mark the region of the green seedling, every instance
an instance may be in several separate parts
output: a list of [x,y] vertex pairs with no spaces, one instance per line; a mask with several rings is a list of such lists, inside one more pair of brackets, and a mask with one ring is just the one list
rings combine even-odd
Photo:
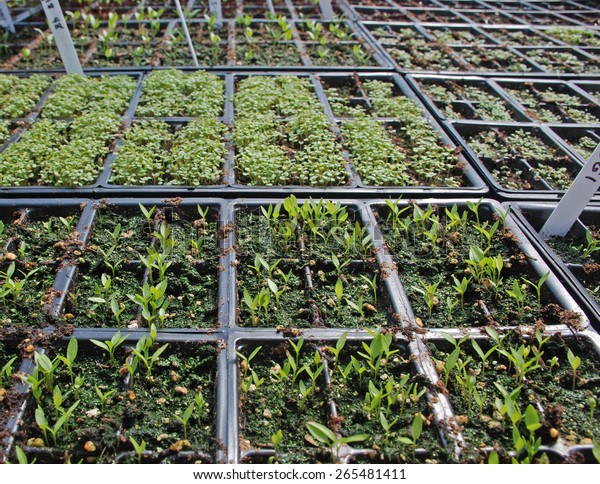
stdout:
[[594,442],[593,444],[592,453],[597,462],[600,463],[600,443],[598,442]]
[[498,347],[493,345],[487,352],[484,352],[478,343],[475,339],[471,339],[472,346],[475,351],[478,355],[482,361],[481,372],[482,377],[486,376],[485,375],[485,370],[489,359],[496,351]]
[[550,272],[546,272],[538,281],[539,282],[535,283],[525,278],[522,280],[531,286],[535,289],[537,295],[537,299],[538,307],[539,309],[541,306],[541,290],[543,285],[546,281],[548,278],[550,274]]
[[434,307],[439,304],[439,300],[436,295],[437,289],[441,282],[441,279],[435,283],[427,284],[420,280],[419,281],[422,287],[423,288],[414,287],[413,289],[419,293],[423,296],[427,305],[430,318]]
[[283,441],[283,434],[281,430],[279,430],[271,436],[271,442],[272,442],[275,454],[273,456],[269,457],[268,461],[271,465],[278,462],[278,456],[281,450],[281,446]]
[[418,439],[419,439],[422,433],[423,425],[423,416],[418,412],[415,416],[411,425],[411,432],[408,438],[403,436],[398,437],[399,442],[409,445],[413,445],[413,453],[415,453]]
[[129,439],[134,448],[135,451],[137,455],[138,460],[138,464],[141,464],[143,454],[146,448],[146,444],[145,440],[142,440],[139,444],[133,436],[130,436]]
[[248,357],[237,351],[234,352],[240,360],[239,367],[242,372],[240,384],[244,395],[247,395],[253,380],[252,379],[251,371],[252,369],[250,364],[253,358],[259,353],[263,346],[257,346]]
[[44,383],[44,387],[48,392],[53,392],[53,387],[54,373],[59,363],[59,359],[51,360],[47,355],[39,353],[36,351],[34,355],[37,370],[41,373]]
[[514,300],[517,306],[518,314],[521,315],[524,313],[526,292],[524,292],[522,287],[517,280],[513,280],[513,286],[512,290],[506,289],[506,293]]
[[188,439],[187,434],[187,426],[189,420],[193,414],[196,407],[195,402],[191,402],[188,406],[181,417],[179,414],[174,414],[175,418],[183,425],[184,435],[184,439],[186,440]]
[[389,441],[389,438],[391,430],[398,421],[399,417],[396,418],[390,421],[389,422],[383,412],[380,412],[379,417],[380,423],[385,433],[385,444],[387,445]]
[[201,426],[204,413],[204,409],[205,403],[206,403],[202,394],[199,390],[195,397],[194,396],[195,409],[196,407],[197,421],[200,426]]
[[34,458],[30,463],[26,454],[20,446],[16,445],[15,448],[15,455],[17,459],[18,464],[35,464],[38,458]]
[[532,346],[526,346],[522,344],[516,349],[511,347],[508,351],[504,349],[498,349],[498,352],[506,357],[513,366],[514,364],[515,372],[515,377],[518,383],[522,384],[527,374],[541,367],[540,366],[537,355],[532,350]]
[[67,347],[66,354],[64,355],[58,355],[57,358],[67,366],[70,376],[72,384],[74,380],[73,369],[73,364],[77,356],[78,352],[78,343],[75,338],[71,338]]
[[101,412],[104,413],[105,409],[105,405],[110,397],[111,396],[117,392],[113,389],[106,392],[102,392],[102,391],[96,384],[95,386],[95,390],[100,399],[101,405]]
[[488,223],[484,221],[484,224],[480,226],[475,224],[474,228],[483,236],[484,240],[487,244],[487,247],[490,248],[492,244],[492,239],[496,232],[499,226],[499,221],[496,222],[488,228]]
[[12,374],[12,367],[14,363],[17,359],[17,356],[12,357],[0,370],[0,388],[4,387],[4,385],[9,385]]
[[109,357],[110,364],[116,367],[117,363],[115,359],[114,354],[117,348],[127,339],[129,335],[121,336],[120,331],[117,331],[110,340],[106,340],[103,342],[93,339],[89,341],[104,350],[108,353]]
[[585,237],[586,241],[586,244],[582,244],[576,247],[577,251],[581,254],[581,257],[585,259],[589,258],[592,254],[600,249],[600,240],[594,239],[592,233],[590,229],[586,229]]
[[136,347],[132,349],[132,353],[146,366],[147,376],[150,376],[154,365],[159,359],[162,353],[168,348],[169,344],[167,343],[159,347],[156,351],[152,352],[152,348],[155,342],[157,331],[156,325],[152,324],[151,326],[149,335],[141,338],[137,341]]
[[335,370],[339,362],[340,354],[346,343],[348,333],[344,332],[337,341],[335,347],[328,346],[326,350],[334,356],[332,364],[331,372],[332,378],[335,374]]
[[457,278],[453,275],[454,286],[453,287],[456,292],[460,295],[461,301],[461,308],[464,308],[464,296],[468,289],[469,284],[472,279],[471,277],[467,278],[463,276],[462,280],[459,282]]
[[310,421],[306,425],[312,437],[316,440],[326,445],[331,449],[334,460],[335,461],[339,460],[341,450],[346,444],[354,442],[364,442],[371,437],[367,434],[357,434],[345,437],[339,438],[327,427],[314,421]]
[[592,395],[590,395],[587,399],[590,409],[589,415],[590,419],[590,425],[592,426],[594,422],[594,416],[595,410],[597,406],[597,402],[596,398]]
[[475,215],[477,225],[480,225],[479,209],[482,202],[481,198],[477,203],[475,203],[471,201],[467,201],[467,205],[469,210]]
[[81,401],[77,400],[66,412],[65,410],[52,427],[46,417],[42,407],[38,406],[35,411],[35,419],[38,426],[43,432],[45,442],[48,443],[48,434],[49,432],[52,436],[55,447],[57,444],[57,436],[60,430],[64,428],[64,432],[68,434],[68,422],[77,407]]
[[577,371],[581,364],[581,359],[579,356],[575,356],[571,350],[572,349],[568,348],[567,353],[567,358],[570,365],[572,369],[573,374],[572,381],[572,390],[575,390],[576,384]]

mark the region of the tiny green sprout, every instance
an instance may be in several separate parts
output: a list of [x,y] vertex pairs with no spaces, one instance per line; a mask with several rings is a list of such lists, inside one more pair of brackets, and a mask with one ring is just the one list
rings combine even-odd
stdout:
[[101,412],[104,413],[105,409],[105,405],[107,402],[110,396],[112,396],[117,391],[114,389],[110,390],[106,392],[102,392],[102,391],[96,384],[95,386],[95,390],[100,399],[101,403]]
[[494,450],[494,451],[491,452],[488,457],[488,464],[499,464],[499,456],[498,452]]
[[184,412],[182,416],[180,416],[176,414],[174,414],[175,418],[183,425],[184,435],[184,439],[186,440],[188,439],[187,434],[187,428],[188,422],[194,412],[196,406],[195,402],[191,402],[188,406]]
[[538,308],[541,307],[541,290],[543,285],[546,281],[548,278],[550,274],[549,270],[541,277],[537,283],[537,284],[527,279],[523,278],[523,282],[524,281],[531,286],[536,290],[537,298]]
[[582,258],[589,258],[592,254],[600,249],[600,240],[594,239],[592,233],[590,229],[586,229],[585,235],[586,245],[582,244],[576,248],[580,253]]
[[17,445],[16,447],[15,445],[15,453],[17,460],[18,464],[33,464],[35,463],[37,459],[33,459],[30,463],[26,454],[21,447]]
[[600,443],[598,442],[593,442],[592,454],[597,461],[599,464],[600,462]]
[[371,280],[370,278],[363,274],[362,273],[361,277],[370,287],[372,291],[374,305],[377,305],[377,274],[374,274],[373,278]]
[[508,289],[505,290],[508,295],[513,298],[516,304],[519,315],[523,314],[525,306],[525,292],[523,291],[521,286],[517,280],[514,280],[512,290]]
[[419,279],[419,281],[423,288],[414,287],[413,289],[421,294],[424,298],[428,308],[429,316],[431,316],[433,308],[438,304],[439,304],[439,300],[436,296],[436,291],[442,280],[440,279],[436,283],[428,284]]
[[271,464],[278,462],[278,454],[280,453],[281,445],[283,441],[283,434],[281,430],[279,430],[271,436],[271,442],[272,442],[275,454],[269,458],[268,462]]
[[333,354],[334,358],[332,365],[331,373],[332,377],[335,373],[335,370],[339,362],[340,354],[346,343],[348,333],[344,332],[337,341],[335,347],[330,346],[329,345],[327,349],[329,353]]
[[454,286],[453,287],[456,292],[460,295],[461,301],[461,308],[464,308],[464,296],[468,289],[469,284],[473,278],[467,278],[463,276],[462,280],[460,281],[453,275]]
[[349,443],[356,442],[364,442],[371,437],[367,434],[357,434],[345,437],[338,438],[332,430],[321,424],[310,420],[306,425],[312,437],[316,440],[331,448],[333,459],[338,462],[340,456],[340,452],[343,446]]
[[138,464],[141,464],[142,457],[147,445],[144,439],[140,442],[142,443],[138,443],[134,437],[130,435],[129,439],[131,443],[133,446],[138,458]]
[[589,415],[590,419],[590,425],[593,425],[594,420],[594,416],[595,410],[597,406],[597,402],[596,398],[592,395],[590,395],[587,399],[590,409]]
[[457,300],[453,300],[450,296],[447,296],[446,299],[446,303],[448,308],[449,314],[449,319],[453,319],[452,318],[453,311],[456,306],[458,303],[458,301]]
[[511,209],[510,205],[507,210],[502,210],[501,208],[495,207],[494,210],[497,217],[500,221],[502,225],[502,232],[505,233],[506,231],[506,221],[511,210]]
[[385,415],[383,411],[380,411],[380,423],[385,433],[385,440],[386,446],[388,443],[391,430],[396,423],[398,422],[399,418],[400,417],[398,417],[391,421],[388,420]]
[[76,218],[71,216],[67,217],[59,217],[60,222],[64,225],[69,233],[72,232],[73,225],[76,220]]
[[0,388],[2,388],[4,384],[2,383],[5,379],[8,386],[10,379],[12,375],[12,367],[14,363],[17,359],[17,356],[15,356],[9,360],[0,370]]
[[203,396],[201,392],[199,390],[198,392],[194,398],[194,402],[196,405],[196,407],[197,421],[199,425],[202,423],[202,420],[204,412],[205,401]]
[[342,279],[338,276],[335,286],[336,304],[338,317],[340,314],[342,304],[344,289]]
[[78,350],[78,343],[75,338],[71,338],[67,347],[66,355],[58,355],[57,358],[67,366],[70,376],[72,384],[74,380],[73,369],[73,364],[77,356]]
[[247,357],[243,354],[237,351],[234,352],[240,360],[239,367],[242,372],[240,384],[244,395],[246,395],[248,392],[252,383],[252,375],[248,373],[251,372],[251,366],[250,364],[253,358],[259,353],[263,346],[258,346],[253,350],[251,354]]
[[402,436],[397,439],[402,443],[414,446],[413,447],[413,452],[416,450],[417,442],[420,437],[422,433],[423,425],[423,418],[421,413],[416,413],[411,426],[411,432],[409,437]]
[[575,356],[571,350],[572,349],[568,348],[567,353],[567,358],[570,365],[573,371],[572,384],[572,389],[575,390],[576,385],[576,381],[577,371],[579,367],[581,364],[581,360],[579,356]]
[[476,203],[475,203],[471,201],[467,201],[467,205],[469,210],[475,214],[477,225],[480,225],[479,209],[482,202],[482,199],[478,199],[480,200]]
[[156,206],[154,206],[149,209],[146,209],[141,203],[139,204],[138,204],[140,209],[145,217],[147,221],[151,221],[152,219],[153,214],[156,208]]
[[99,347],[107,352],[109,356],[109,361],[113,366],[117,366],[117,364],[114,355],[116,349],[127,339],[129,335],[121,336],[120,331],[117,331],[110,340],[106,340],[103,342],[94,339],[90,340],[93,344]]

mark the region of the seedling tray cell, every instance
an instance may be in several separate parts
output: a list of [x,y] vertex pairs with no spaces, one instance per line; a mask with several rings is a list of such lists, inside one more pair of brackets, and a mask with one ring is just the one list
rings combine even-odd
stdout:
[[[233,394],[239,397],[240,446],[235,454],[243,462],[370,462],[439,462],[447,453],[443,447],[439,423],[444,415],[427,406],[427,400],[434,400],[428,390],[428,382],[420,367],[412,364],[411,352],[406,341],[392,342],[392,334],[379,334],[376,339],[385,341],[391,354],[387,365],[378,367],[374,374],[361,376],[350,388],[339,370],[351,368],[350,356],[355,356],[357,366],[364,364],[359,352],[364,350],[362,343],[368,348],[372,341],[355,335],[348,335],[345,345],[341,340],[307,341],[303,338],[288,342],[280,339],[242,339],[237,341],[237,364],[230,370],[235,376]],[[391,411],[387,434],[382,429],[379,418],[366,419],[368,414],[362,407],[364,393],[391,379],[402,380],[402,390],[415,393],[415,398],[407,400],[405,404],[394,403],[386,409],[382,408],[384,415]],[[400,443],[400,436],[411,435],[411,425],[415,418],[423,419],[422,432],[415,440],[415,445]],[[311,370],[297,376],[284,376],[290,368],[290,358],[306,365]],[[280,431],[282,438],[273,445],[271,437]],[[285,399],[281,398],[281,392],[301,396]],[[319,375],[315,386],[309,378],[309,374]],[[328,348],[336,349],[336,344],[339,352],[335,358]],[[254,384],[263,380],[271,379],[271,384]],[[328,438],[322,433],[322,428],[329,429]],[[413,375],[408,384],[401,379]],[[336,439],[348,439],[348,445]],[[289,389],[290,385],[302,390]],[[253,379],[253,372],[259,379]]]
[[567,129],[563,127],[553,127],[552,129],[560,138],[566,148],[584,164],[591,156],[595,148],[600,141],[600,129],[594,128],[587,128],[579,127],[571,129]]
[[[386,202],[386,206],[371,204],[388,249],[397,268],[402,291],[412,307],[409,317],[411,324],[420,327],[439,328],[493,326],[534,326],[538,320],[549,326],[562,327],[566,324],[581,328],[585,327],[589,322],[548,266],[544,263],[518,227],[498,204],[490,201],[478,203],[427,200],[417,204]],[[480,270],[483,266],[496,268],[486,275]],[[492,263],[479,266],[484,257]],[[478,226],[488,233],[481,239],[482,233]]]
[[[272,327],[355,328],[392,326],[398,318],[392,305],[387,282],[388,268],[383,260],[376,260],[376,242],[358,206],[319,201],[297,201],[293,196],[282,201],[267,205],[239,203],[234,206],[235,224],[238,228],[236,240],[236,274],[232,286],[237,288],[238,311],[236,325],[244,327]],[[299,209],[299,218],[293,215]]]
[[499,10],[468,9],[470,10],[456,10],[457,14],[463,17],[467,20],[475,24],[484,25],[493,25],[500,24],[504,25],[509,24],[514,24],[516,21],[509,13]]
[[544,81],[526,80],[520,81],[505,79],[501,79],[496,81],[527,115],[531,120],[539,123],[560,124],[600,124],[600,108],[595,101],[565,82],[557,81]]
[[498,42],[507,46],[521,46],[525,45],[534,46],[553,46],[559,44],[558,42],[548,35],[544,35],[543,31],[535,30],[519,26],[504,26],[502,27],[482,27],[481,30],[488,34]]
[[[109,361],[108,354],[86,340],[77,340],[78,352],[73,364],[73,373],[83,380],[83,384],[71,378],[67,365],[60,363],[50,379],[53,387],[60,389],[62,396],[59,406],[69,413],[69,419],[56,433],[56,443],[50,431],[42,431],[36,423],[40,421],[41,411],[53,429],[56,399],[47,383],[42,384],[39,402],[30,395],[17,429],[13,449],[18,446],[24,451],[29,461],[35,460],[39,463],[58,463],[73,461],[90,463],[183,462],[214,462],[218,460],[222,443],[222,418],[217,418],[218,403],[224,400],[223,385],[218,382],[216,370],[220,359],[216,343],[208,341],[200,342],[166,341],[156,338],[157,346],[149,354],[156,353],[159,343],[168,345],[149,371],[140,358],[132,379],[131,374],[121,375],[116,367],[126,360],[135,365],[130,347],[148,342],[148,336],[140,343],[129,337],[115,352],[115,362]],[[44,355],[52,360],[58,354],[66,355],[67,341],[62,345],[54,345],[44,349]],[[185,427],[177,417],[185,418],[186,409],[191,409],[195,415],[188,417]],[[136,445],[145,446],[146,450],[136,449]],[[99,366],[98,361],[107,362]],[[195,401],[197,394],[201,400]]]
[[198,328],[216,328],[219,324],[220,312],[220,263],[222,239],[219,234],[219,203],[213,200],[202,203],[149,200],[140,200],[146,212],[136,203],[96,204],[86,223],[86,246],[77,262],[77,266],[64,275],[60,292],[64,296],[53,306],[53,313],[62,321],[82,328],[117,327],[135,329],[154,323],[159,327],[194,330]]
[[552,195],[557,196],[560,191],[568,188],[581,168],[580,161],[570,154],[550,132],[542,128],[523,124],[482,126],[462,121],[453,123],[452,127],[463,142],[467,152],[477,163],[478,168],[500,196],[508,198],[528,198]]
[[54,288],[55,279],[61,268],[71,263],[81,248],[81,242],[79,238],[81,227],[78,222],[81,209],[77,200],[46,206],[40,206],[33,203],[28,206],[21,206],[11,203],[3,203],[1,208],[2,212],[2,279],[3,285],[12,280],[11,291],[4,295],[2,303],[2,330],[12,327],[43,327],[53,323],[48,311],[53,301],[58,295]]
[[550,73],[571,74],[594,74],[599,72],[600,65],[596,57],[590,56],[580,49],[564,47],[543,47],[537,48],[519,47],[515,49],[527,57],[529,61],[534,63],[546,72]]
[[[475,336],[461,338],[460,334],[432,334],[428,336],[428,346],[441,376],[437,387],[449,389],[456,424],[460,426],[464,444],[460,452],[462,462],[487,462],[494,451],[502,462],[581,462],[581,451],[589,447],[598,429],[598,416],[595,411],[597,376],[600,360],[597,334],[588,332],[574,338],[568,333],[557,333],[547,336],[540,333],[524,335],[514,333],[500,334],[491,331],[488,337]],[[528,445],[520,453],[515,450],[514,429],[526,439],[540,439],[541,449]],[[510,362],[516,353],[528,348],[533,358],[527,368]],[[525,426],[525,421],[539,423],[538,428],[530,433]],[[575,358],[584,363],[573,371],[571,364]],[[508,414],[515,416],[512,426],[506,425]]]
[[544,258],[557,267],[559,275],[566,285],[572,288],[571,292],[585,310],[595,328],[598,329],[600,322],[600,307],[598,289],[599,283],[596,269],[598,256],[595,250],[596,228],[599,216],[598,209],[594,207],[587,208],[575,223],[566,237],[543,240],[538,233],[554,208],[551,204],[518,203],[514,205],[518,220]]
[[441,120],[477,120],[507,122],[529,121],[528,117],[524,115],[522,110],[515,106],[506,95],[497,89],[494,83],[482,78],[472,77],[447,77],[423,75],[424,76],[410,76],[407,81],[420,92],[426,104],[436,115]]

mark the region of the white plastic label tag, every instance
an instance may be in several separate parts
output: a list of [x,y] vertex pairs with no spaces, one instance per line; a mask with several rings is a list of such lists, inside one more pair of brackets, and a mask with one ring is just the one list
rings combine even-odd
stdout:
[[266,0],[267,7],[269,11],[270,14],[274,17],[275,17],[275,11],[272,0]]
[[185,34],[189,50],[195,67],[199,67],[197,58],[187,24],[187,19],[186,19],[181,6],[180,0],[175,0],[176,5],[181,24]]
[[569,231],[581,213],[594,195],[600,185],[600,144],[599,144],[570,187],[546,222],[540,233],[543,238],[548,238],[557,236],[564,237]]
[[50,24],[57,46],[67,73],[70,74],[78,74],[83,75],[83,71],[66,22],[60,5],[58,0],[41,0],[42,5],[49,24]]
[[0,0],[0,25],[10,32],[15,33],[14,23],[7,5],[4,0]]
[[222,7],[221,0],[209,0],[209,9],[210,13],[215,15],[216,16],[215,25],[219,28],[221,28],[223,23]]
[[334,18],[334,12],[332,7],[331,0],[319,0],[319,4],[322,15],[324,20],[329,20]]

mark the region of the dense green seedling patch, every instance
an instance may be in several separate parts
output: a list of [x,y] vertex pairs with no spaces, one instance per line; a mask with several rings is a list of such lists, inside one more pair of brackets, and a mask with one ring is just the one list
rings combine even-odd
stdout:
[[4,118],[11,119],[24,117],[33,110],[39,100],[51,83],[51,77],[42,75],[35,75],[21,78],[14,75],[0,75],[0,118]]
[[105,157],[109,152],[111,143],[121,126],[121,119],[118,115],[100,112],[90,112],[70,122],[62,121],[53,121],[46,119],[36,122],[29,130],[22,134],[20,140],[10,146],[0,154],[0,186],[29,186],[33,185],[70,186],[82,186],[92,184],[100,173]]
[[42,117],[49,119],[66,119],[94,113],[106,115],[123,115],[127,109],[136,86],[136,80],[131,77],[122,75],[97,77],[74,75],[67,75],[59,78],[55,83],[53,91],[43,108]]
[[446,186],[456,187],[462,184],[462,168],[455,149],[444,145],[440,137],[415,101],[402,96],[394,96],[392,84],[385,82],[375,80],[363,82],[363,86],[370,100],[373,116],[392,118],[393,122],[387,125],[360,113],[358,108],[354,108],[355,119],[342,121],[341,126],[342,134],[350,155],[363,181],[368,184],[381,186],[390,185],[398,186],[415,185]]
[[555,27],[545,30],[545,33],[554,37],[570,45],[579,46],[600,46],[600,39],[596,32],[582,28],[566,27]]
[[0,120],[0,145],[3,145],[10,137],[11,133],[10,126],[10,122]]
[[167,70],[152,72],[143,82],[141,99],[136,111],[136,116],[171,117],[186,116],[208,118],[221,116],[223,112],[225,99],[225,82],[216,75],[202,71],[187,73],[180,71]]
[[346,179],[345,164],[340,145],[332,129],[330,119],[323,111],[308,79],[286,76],[276,77],[256,76],[240,81],[234,98],[236,117],[234,136],[239,179],[252,185],[305,185],[316,186],[344,184]]
[[153,120],[136,122],[126,133],[124,142],[118,152],[112,167],[111,183],[121,185],[159,185],[163,184],[184,185],[203,185],[219,183],[226,151],[223,138],[227,127],[215,118],[206,118],[173,128],[165,122]]

